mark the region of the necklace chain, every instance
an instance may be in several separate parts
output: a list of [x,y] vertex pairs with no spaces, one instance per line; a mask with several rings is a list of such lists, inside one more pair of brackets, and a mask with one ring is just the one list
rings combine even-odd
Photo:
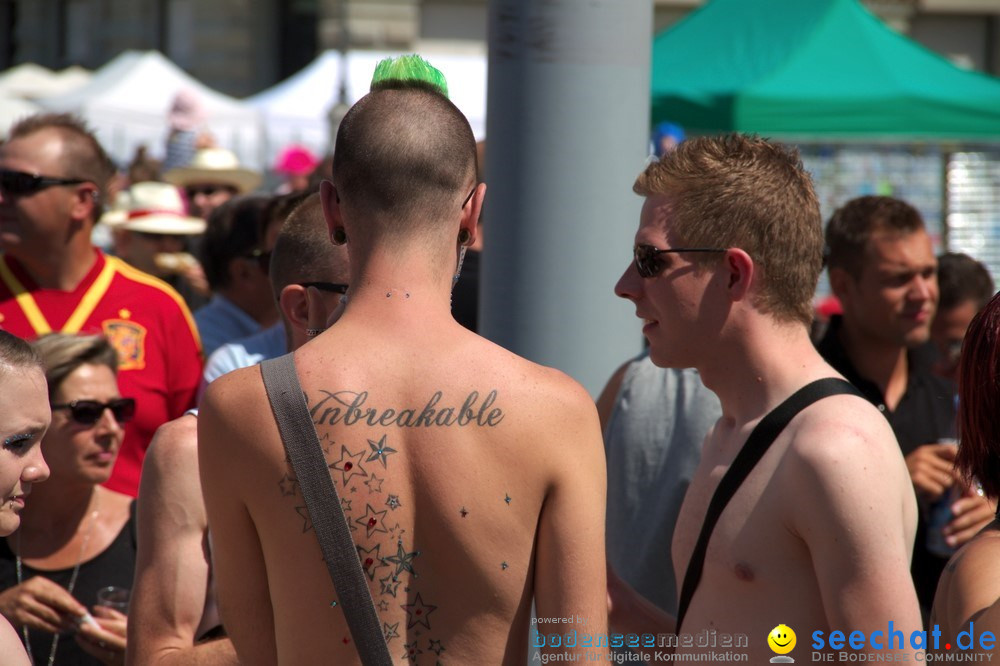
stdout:
[[[80,550],[66,591],[72,596],[88,543],[94,526],[99,516],[99,495],[95,495],[94,508],[90,515],[90,521],[81,543]],[[23,581],[21,549],[21,528],[17,533],[17,552],[15,560],[17,584],[20,585]],[[28,627],[25,623],[22,627],[22,634],[30,664],[35,664],[31,646]],[[56,632],[53,637],[47,661],[47,666],[53,666],[61,633]]]

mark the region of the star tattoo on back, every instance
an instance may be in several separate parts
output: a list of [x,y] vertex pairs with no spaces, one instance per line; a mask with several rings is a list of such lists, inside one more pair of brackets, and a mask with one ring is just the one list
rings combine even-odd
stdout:
[[341,472],[343,484],[346,488],[349,480],[355,476],[367,477],[368,475],[363,468],[361,463],[364,456],[364,451],[353,454],[342,444],[341,449],[340,459],[330,464],[328,467]]
[[369,439],[368,443],[372,451],[365,462],[372,462],[378,460],[382,463],[384,470],[387,466],[387,459],[388,455],[398,452],[385,444],[386,436],[384,434],[378,442]]
[[424,625],[429,631],[431,628],[429,622],[429,615],[438,607],[431,605],[425,604],[422,599],[420,593],[417,593],[416,597],[413,603],[400,606],[407,612],[407,628],[408,630],[417,625]]

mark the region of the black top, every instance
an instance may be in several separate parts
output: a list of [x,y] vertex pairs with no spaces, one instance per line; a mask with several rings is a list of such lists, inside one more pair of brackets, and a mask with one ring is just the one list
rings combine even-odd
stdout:
[[[835,314],[825,335],[817,346],[820,353],[833,367],[858,388],[865,397],[882,411],[896,436],[904,456],[920,446],[956,436],[956,393],[954,383],[931,373],[930,365],[933,355],[927,346],[908,351],[908,380],[906,390],[894,411],[890,411],[885,405],[884,396],[876,384],[860,375],[847,356],[839,337],[842,318]],[[931,607],[938,580],[948,560],[930,553],[926,548],[926,517],[921,509],[911,570],[920,603],[926,616]]]
[[[129,519],[115,539],[103,552],[90,560],[81,564],[73,595],[80,603],[91,609],[96,603],[97,590],[107,586],[114,586],[130,589],[136,565],[136,504],[134,500],[130,505]],[[64,635],[59,640],[54,664],[60,665],[100,666],[101,662],[84,652],[70,635]],[[8,539],[0,539],[0,591],[17,585],[16,558],[8,543]],[[42,631],[29,631],[32,653],[37,664],[46,664],[54,636]],[[72,576],[73,567],[59,570],[44,571],[22,564],[23,581],[38,575],[43,576],[66,588]],[[18,634],[23,638],[23,631]]]
[[463,263],[460,277],[452,292],[452,312],[455,319],[461,324],[474,332],[478,332],[478,313],[480,262],[480,252],[470,249],[466,253]]

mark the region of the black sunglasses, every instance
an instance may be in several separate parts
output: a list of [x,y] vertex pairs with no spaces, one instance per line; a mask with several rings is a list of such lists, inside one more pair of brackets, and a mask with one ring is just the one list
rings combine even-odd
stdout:
[[110,409],[117,423],[126,423],[134,417],[136,408],[135,398],[119,398],[104,403],[94,400],[77,400],[62,404],[51,404],[51,410],[69,409],[72,420],[82,425],[92,426],[98,422],[102,416],[105,409]]
[[703,253],[708,252],[716,253],[728,251],[723,248],[681,248],[659,249],[649,245],[642,244],[634,246],[634,259],[637,271],[641,277],[646,278],[656,277],[664,268],[663,262],[658,258],[660,254],[668,253],[697,252]]
[[242,257],[256,262],[259,268],[265,275],[269,274],[270,263],[272,252],[259,249],[254,249],[248,254]]
[[48,187],[57,186],[72,185],[93,182],[86,179],[49,177],[25,172],[6,169],[0,169],[0,192],[8,196],[21,196],[33,194]]
[[185,193],[189,199],[193,199],[196,195],[201,194],[208,196],[212,196],[220,191],[225,191],[234,194],[238,191],[236,188],[230,185],[214,184],[207,184],[205,185],[195,185],[185,187]]
[[314,287],[320,290],[333,293],[346,294],[349,288],[347,284],[318,281],[314,281],[312,282],[302,282],[297,284],[303,288]]

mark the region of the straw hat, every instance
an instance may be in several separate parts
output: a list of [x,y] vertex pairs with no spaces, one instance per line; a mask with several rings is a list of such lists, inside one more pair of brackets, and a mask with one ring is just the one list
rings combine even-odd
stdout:
[[164,180],[180,187],[203,183],[218,183],[232,185],[241,193],[252,191],[260,185],[262,179],[260,174],[247,168],[241,167],[235,154],[223,148],[205,148],[197,151],[188,166],[173,168],[164,175]]
[[128,218],[128,210],[130,206],[131,198],[128,190],[123,190],[116,193],[114,200],[110,208],[103,213],[97,223],[105,225],[110,228],[120,227]]
[[203,219],[187,216],[184,203],[176,187],[165,183],[155,182],[141,182],[133,185],[129,191],[129,200],[125,221],[115,225],[119,228],[131,231],[146,233],[188,235],[203,234],[207,225]]

